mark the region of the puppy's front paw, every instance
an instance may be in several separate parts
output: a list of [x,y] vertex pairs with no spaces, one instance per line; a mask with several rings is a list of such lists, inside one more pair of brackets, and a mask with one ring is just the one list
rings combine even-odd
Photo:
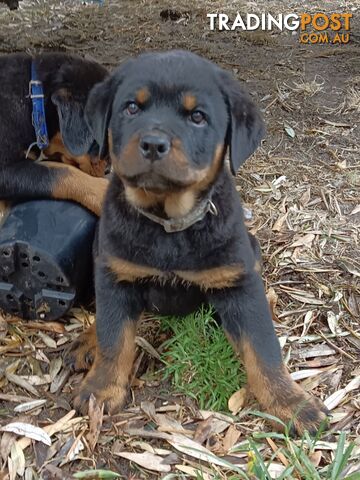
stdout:
[[[277,404],[274,408],[268,408],[267,411],[271,414],[277,417],[290,427],[290,433],[301,435],[307,430],[313,437],[318,431],[321,425],[326,423],[329,411],[321,401],[315,397],[301,390],[299,394],[295,397],[290,395],[291,399],[289,403],[282,405]],[[279,424],[274,423],[275,428],[279,428]]]
[[97,382],[90,378],[85,377],[74,400],[74,406],[81,414],[86,415],[88,411],[88,404],[91,394],[93,394],[99,404],[104,403],[104,409],[106,413],[111,414],[119,412],[123,406],[124,406],[127,394],[127,388],[123,386],[115,384],[102,384],[102,381]]
[[306,429],[311,435],[315,436],[321,426],[327,423],[330,412],[321,401],[317,398],[304,392],[303,397],[299,399],[299,403],[291,407],[294,415],[293,424],[297,434],[302,435]]
[[65,363],[71,370],[75,372],[79,372],[88,371],[91,367],[94,361],[96,352],[96,337],[95,324],[94,324],[85,331],[85,332],[79,335],[72,343],[66,354],[65,359]]

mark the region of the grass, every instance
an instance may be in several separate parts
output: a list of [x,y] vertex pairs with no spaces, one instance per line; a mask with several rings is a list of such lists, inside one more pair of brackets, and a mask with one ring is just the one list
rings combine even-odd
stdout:
[[[241,446],[238,450],[234,447],[233,452],[242,450],[247,452],[248,461],[244,469],[234,465],[223,459],[223,464],[228,466],[228,471],[220,470],[213,466],[210,471],[207,467],[204,473],[200,466],[196,473],[196,480],[224,480],[271,480],[275,478],[282,480],[360,480],[360,475],[359,471],[346,475],[350,468],[349,460],[355,446],[354,442],[346,445],[346,436],[344,432],[339,435],[337,447],[334,453],[332,461],[325,466],[314,464],[313,455],[320,438],[311,439],[306,433],[301,440],[296,441],[287,434],[270,432],[268,433],[253,434],[246,443],[242,442]],[[266,438],[270,439],[277,449],[271,456],[264,457],[261,451],[262,441]],[[185,478],[170,474],[162,480],[168,480],[175,478]]]
[[229,397],[245,383],[245,374],[222,330],[214,319],[212,309],[204,307],[198,311],[186,317],[180,318],[166,317],[162,318],[162,328],[172,332],[172,337],[164,343],[163,361],[165,362],[164,374],[166,379],[171,378],[174,389],[196,400],[200,408],[218,411],[227,410],[227,404]]
[[[162,330],[171,330],[172,336],[163,345],[162,360],[166,363],[163,372],[166,379],[171,379],[174,390],[195,399],[201,409],[220,411],[226,410],[229,397],[245,383],[245,374],[222,330],[214,319],[212,308],[204,308],[184,318],[162,317]],[[314,455],[319,453],[317,446],[321,436],[321,430],[316,438],[311,438],[306,432],[300,440],[293,439],[290,435],[290,428],[285,425],[285,433],[266,432],[256,431],[244,441],[232,448],[232,453],[241,452],[247,453],[247,463],[244,469],[227,462],[223,459],[223,469],[213,466],[202,471],[201,466],[196,472],[196,480],[246,479],[270,480],[275,477],[281,480],[293,479],[308,480],[360,480],[360,473],[347,474],[355,444],[346,442],[346,436],[343,432],[338,436],[336,450],[332,452],[330,461],[324,466],[322,460],[317,466]],[[264,440],[276,446],[276,451],[264,452]],[[266,419],[268,415],[262,412],[252,412],[257,416]],[[170,474],[164,479],[181,478],[185,477]]]

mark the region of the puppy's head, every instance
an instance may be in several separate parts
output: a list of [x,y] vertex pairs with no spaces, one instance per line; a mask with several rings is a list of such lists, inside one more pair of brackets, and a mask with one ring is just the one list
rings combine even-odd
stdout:
[[109,149],[114,171],[123,181],[126,188],[138,191],[137,200],[142,191],[154,198],[178,192],[200,192],[207,189],[214,181],[223,163],[226,147],[230,148],[231,171],[235,174],[241,163],[254,152],[264,133],[263,123],[258,111],[241,87],[229,74],[208,61],[188,52],[173,51],[169,52],[144,54],[125,63],[106,80],[93,89],[86,108],[86,118],[102,150]]
[[58,69],[49,87],[52,91],[51,100],[56,107],[58,116],[60,132],[56,132],[50,139],[50,145],[45,152],[48,156],[58,158],[65,163],[71,164],[94,176],[103,176],[109,162],[109,156],[105,153],[101,155],[99,146],[85,119],[84,110],[91,89],[98,83],[104,80],[108,73],[106,69],[97,63],[74,56],[65,56],[61,54],[50,54],[58,64]]

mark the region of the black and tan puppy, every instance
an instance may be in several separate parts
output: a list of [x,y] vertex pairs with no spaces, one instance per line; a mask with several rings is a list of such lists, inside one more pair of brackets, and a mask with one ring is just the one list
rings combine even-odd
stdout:
[[[60,53],[40,54],[33,58],[26,54],[15,54],[0,56],[0,200],[8,201],[41,198],[52,198],[76,201],[95,213],[99,214],[108,181],[93,176],[103,177],[107,160],[99,157],[99,149],[90,130],[86,128],[84,117],[84,109],[89,92],[95,84],[101,82],[107,75],[106,69],[98,64],[81,58]],[[43,153],[59,162],[35,162],[26,156],[27,148],[37,140],[32,122],[32,101],[29,95],[29,84],[32,72],[32,61],[36,67],[37,79],[42,82],[47,130],[50,143]]]
[[94,348],[95,358],[75,400],[77,407],[85,409],[91,392],[113,412],[124,404],[134,357],[136,326],[142,312],[149,311],[168,315],[187,314],[202,303],[213,304],[228,338],[244,362],[250,389],[267,412],[286,422],[293,420],[296,431],[315,430],[326,416],[326,410],[320,401],[303,391],[291,378],[282,360],[279,343],[275,334],[260,272],[257,241],[248,234],[244,222],[241,204],[232,179],[224,162],[225,152],[229,149],[231,170],[233,174],[259,144],[264,134],[263,122],[256,107],[232,76],[209,62],[191,53],[175,51],[166,53],[145,54],[124,64],[92,92],[85,112],[98,143],[109,147],[114,172],[106,198],[100,224],[96,265],[96,333],[94,328],[80,338],[70,356],[74,368],[81,369],[86,366],[86,357]]

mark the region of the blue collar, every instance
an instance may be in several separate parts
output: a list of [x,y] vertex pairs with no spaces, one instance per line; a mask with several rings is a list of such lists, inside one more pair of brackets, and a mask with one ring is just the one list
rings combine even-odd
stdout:
[[29,83],[29,95],[32,101],[32,123],[35,131],[36,137],[36,143],[39,149],[42,150],[46,148],[49,144],[48,132],[47,131],[45,112],[44,95],[42,83],[38,78],[35,63],[33,59],[31,66],[31,79]]

